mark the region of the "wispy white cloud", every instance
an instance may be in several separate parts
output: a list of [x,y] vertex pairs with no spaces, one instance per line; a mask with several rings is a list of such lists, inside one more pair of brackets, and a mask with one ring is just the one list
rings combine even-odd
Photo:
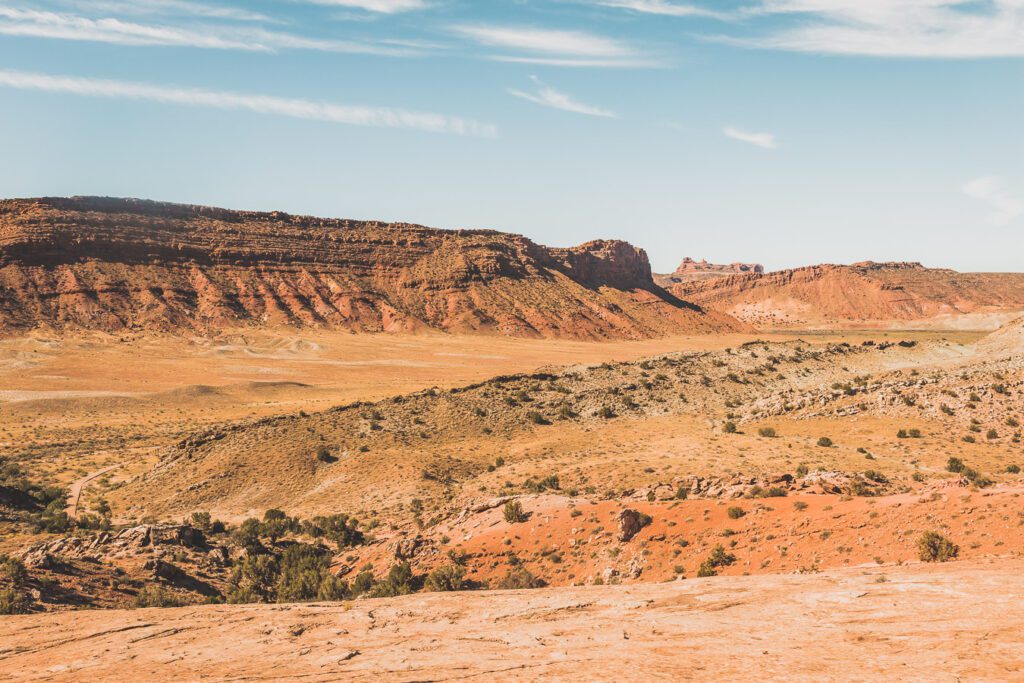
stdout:
[[630,47],[614,39],[578,31],[547,29],[540,28],[486,25],[462,25],[453,27],[454,31],[483,45],[544,53],[592,57],[631,57],[636,54]]
[[720,18],[727,18],[729,14],[711,10],[693,4],[675,2],[668,0],[593,0],[593,4],[600,6],[630,10],[639,13],[677,17],[694,16]]
[[72,14],[0,7],[0,34],[14,36],[98,42],[131,46],[169,46],[265,52],[272,52],[284,49],[295,49],[388,56],[408,56],[419,52],[411,49],[378,44],[316,39],[258,28],[226,26],[169,26],[144,24],[113,18],[96,19]]
[[590,116],[608,118],[617,118],[617,114],[612,111],[582,103],[574,99],[569,95],[544,85],[537,77],[531,75],[531,79],[539,87],[538,91],[534,93],[527,92],[515,89],[507,89],[508,93],[516,97],[544,106],[564,111]]
[[727,127],[723,129],[723,134],[727,137],[763,148],[768,149],[776,149],[778,146],[775,135],[770,133],[759,133],[746,131],[732,127]]
[[1013,193],[1004,180],[996,176],[983,176],[967,182],[961,187],[961,191],[968,196],[985,203],[989,206],[992,212],[989,217],[990,222],[995,225],[1006,225],[1024,214],[1024,199]]
[[176,15],[200,18],[239,21],[274,22],[272,18],[264,14],[236,7],[210,4],[188,0],[63,0],[62,4],[80,12],[102,13],[125,16],[166,15]]
[[52,75],[11,70],[0,70],[0,87],[115,99],[137,100],[227,110],[241,110],[307,120],[353,125],[412,129],[433,132],[488,137],[496,136],[496,126],[444,115],[387,108],[344,105],[262,95],[256,95],[111,80]]
[[356,9],[383,14],[393,14],[410,11],[426,9],[429,5],[425,0],[306,0],[315,4]]
[[946,58],[1024,57],[1024,0],[761,0],[737,14],[749,18],[767,15],[795,15],[795,23],[752,38],[718,37],[726,42],[747,46],[805,52],[897,57]]
[[453,32],[484,46],[521,52],[526,54],[494,55],[488,58],[501,61],[579,67],[627,67],[654,66],[656,62],[645,57],[627,43],[608,37],[580,31],[552,29],[522,26],[480,25],[458,25],[450,28]]

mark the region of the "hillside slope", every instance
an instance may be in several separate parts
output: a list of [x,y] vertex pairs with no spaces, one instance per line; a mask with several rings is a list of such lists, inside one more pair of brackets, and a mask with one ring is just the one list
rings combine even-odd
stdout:
[[880,322],[945,321],[951,325],[966,317],[985,327],[995,327],[1015,312],[1024,311],[1024,273],[961,273],[946,269],[928,269],[917,263],[885,263],[863,262],[847,266],[823,265],[766,273],[753,272],[672,284],[668,288],[677,296],[729,314],[754,325],[787,327],[851,325]]
[[411,331],[428,328],[454,332],[487,331],[506,335],[581,338],[643,338],[672,333],[730,331],[745,327],[722,313],[706,313],[659,288],[653,282],[646,253],[621,241],[595,241],[567,250],[542,247],[521,236],[488,231],[445,231],[414,225],[351,221],[106,198],[0,200],[0,330],[9,332],[34,328],[175,331],[254,325],[327,327],[360,331]]

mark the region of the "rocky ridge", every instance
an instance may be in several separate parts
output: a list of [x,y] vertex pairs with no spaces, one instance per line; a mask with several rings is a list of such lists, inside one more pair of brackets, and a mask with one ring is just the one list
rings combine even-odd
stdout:
[[758,326],[802,327],[887,322],[903,323],[945,318],[954,321],[959,317],[971,314],[1011,315],[1024,309],[1024,273],[963,273],[946,269],[931,269],[913,262],[893,262],[879,263],[867,261],[848,265],[827,264],[767,273],[752,272],[727,274],[716,278],[668,283],[668,289],[678,296],[708,308],[721,311]]
[[34,328],[165,331],[200,330],[252,325],[326,327],[361,332],[435,330],[586,339],[649,337],[673,333],[741,330],[746,327],[721,313],[708,313],[667,293],[653,282],[646,252],[624,242],[600,240],[572,248],[546,248],[522,236],[485,230],[439,230],[411,224],[317,218],[276,212],[259,213],[127,199],[76,197],[0,201],[0,331],[15,332]]

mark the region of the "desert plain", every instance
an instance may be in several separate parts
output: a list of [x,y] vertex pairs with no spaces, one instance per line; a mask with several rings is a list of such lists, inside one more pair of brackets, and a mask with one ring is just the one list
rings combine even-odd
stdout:
[[1024,462],[1024,275],[962,274],[910,264],[855,264],[770,273],[743,263],[725,267],[686,261],[675,274],[654,276],[642,250],[610,241],[554,250],[502,232],[457,232],[129,201],[79,198],[6,202],[0,215],[0,609],[0,672],[12,680],[583,680],[606,679],[1009,680],[1021,677]]

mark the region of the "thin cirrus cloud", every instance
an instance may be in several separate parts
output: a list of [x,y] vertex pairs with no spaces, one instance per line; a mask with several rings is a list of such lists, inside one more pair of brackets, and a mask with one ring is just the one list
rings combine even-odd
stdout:
[[511,95],[544,106],[568,112],[590,116],[615,119],[619,117],[612,111],[582,103],[574,99],[569,95],[544,85],[537,77],[531,75],[531,80],[540,88],[535,92],[527,92],[516,89],[508,89],[507,92]]
[[522,26],[477,25],[458,25],[451,27],[452,32],[486,47],[510,50],[521,54],[505,54],[493,55],[489,58],[498,61],[573,67],[629,67],[654,66],[658,63],[644,57],[628,44],[612,38],[579,31],[541,28]]
[[594,5],[619,9],[624,9],[639,13],[664,16],[685,17],[700,17],[727,18],[729,14],[711,10],[693,4],[673,2],[669,0],[593,0]]
[[770,133],[765,133],[749,132],[731,126],[723,128],[723,133],[726,137],[766,149],[777,149],[778,145],[775,135]]
[[143,24],[114,18],[95,19],[71,14],[0,7],[0,34],[4,35],[78,41],[98,42],[129,46],[166,46],[262,52],[274,52],[284,49],[292,49],[385,56],[410,56],[421,52],[410,48],[378,44],[314,39],[288,33],[271,31],[260,28],[240,28],[227,26],[185,27]]
[[10,70],[0,70],[0,87],[114,99],[132,100],[228,110],[240,110],[306,120],[349,125],[412,129],[422,131],[484,137],[495,137],[497,132],[494,125],[456,117],[398,109],[335,104],[296,99],[189,88],[168,87],[154,84],[44,74]]
[[252,22],[275,22],[267,15],[235,7],[208,4],[191,0],[63,0],[63,4],[81,12],[103,13],[122,15],[175,15],[196,18]]
[[307,0],[315,4],[352,9],[356,9],[383,14],[395,14],[410,11],[426,9],[429,5],[425,0]]
[[983,176],[967,182],[961,187],[961,191],[966,195],[987,205],[991,210],[989,220],[993,225],[1002,226],[1008,224],[1024,214],[1024,200],[1014,194],[1002,178],[995,176]]
[[1024,3],[1020,0],[990,0],[986,2],[970,2],[963,0],[761,0],[757,4],[738,11],[736,17],[754,20],[767,16],[775,17],[773,22],[793,20],[790,24],[770,29],[762,34],[743,38],[716,36],[715,40],[743,46],[813,53],[858,55],[882,57],[953,58],[1024,57]]

